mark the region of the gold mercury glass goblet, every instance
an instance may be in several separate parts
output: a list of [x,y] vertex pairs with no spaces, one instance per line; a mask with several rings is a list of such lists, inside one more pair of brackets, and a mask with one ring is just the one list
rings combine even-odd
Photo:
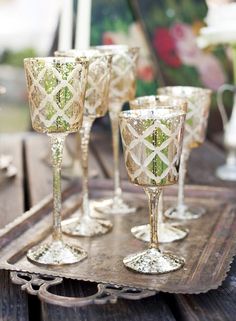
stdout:
[[[178,170],[183,138],[183,131],[186,112],[172,109],[163,109],[144,109],[127,111],[120,113],[120,128],[124,152],[125,163],[129,178],[131,182],[142,187],[147,195],[149,203],[150,221],[151,230],[150,239],[150,244],[147,250],[129,255],[123,259],[124,266],[141,273],[160,274],[176,270],[180,268],[184,265],[184,259],[177,256],[171,253],[160,251],[158,241],[158,210],[159,198],[163,186],[171,185],[176,183],[178,179]],[[162,151],[165,146],[165,152]]]
[[[129,102],[130,108],[131,110],[144,109],[167,109],[187,112],[187,104],[186,100],[169,96],[160,95],[158,96],[148,96],[140,97],[134,100]],[[163,201],[163,191],[162,191],[159,198],[159,204],[158,208],[159,212],[158,214],[159,222],[159,243],[167,243],[183,239],[188,235],[188,230],[178,226],[168,223],[163,220],[163,208],[164,210]],[[146,224],[144,225],[136,226],[131,229],[132,234],[137,238],[148,243],[150,239],[150,224]],[[163,145],[163,149],[160,150],[167,158],[168,148]],[[165,166],[164,159],[160,165]]]
[[111,71],[111,67],[112,55],[98,52],[98,50],[85,50],[79,51],[75,50],[71,50],[66,52],[56,52],[55,55],[62,55],[78,57],[85,57],[89,60],[89,64],[87,86],[84,105],[83,123],[80,130],[82,169],[82,207],[75,213],[76,217],[63,221],[63,232],[70,235],[83,236],[91,237],[104,234],[111,230],[112,224],[109,220],[101,219],[97,219],[91,216],[92,208],[90,205],[88,191],[88,151],[91,128],[93,123],[96,118],[104,116],[108,108],[108,99]]
[[95,206],[98,211],[105,214],[125,214],[135,212],[135,208],[131,207],[123,200],[121,187],[120,184],[119,161],[119,146],[120,148],[119,139],[119,114],[122,109],[123,104],[127,101],[134,99],[136,88],[136,68],[139,51],[139,48],[130,47],[123,45],[109,45],[105,46],[96,46],[102,53],[109,53],[113,55],[112,62],[112,71],[110,88],[109,93],[109,116],[111,121],[113,149],[114,171],[114,195],[112,199],[98,201]]
[[184,140],[183,145],[183,149],[181,158],[179,182],[178,197],[178,202],[176,207],[168,209],[165,214],[168,218],[179,219],[187,219],[187,220],[200,218],[199,217],[207,211],[202,207],[190,207],[185,204],[184,199],[184,184],[187,168],[187,163],[190,155],[191,149],[196,148],[204,142],[205,138],[208,118],[209,114],[211,99],[211,90],[196,87],[184,86],[167,87],[159,88],[157,92],[164,95],[169,95],[186,99],[188,104],[188,110],[186,116]]
[[64,242],[62,237],[61,222],[61,165],[63,152],[64,140],[68,133],[77,132],[80,128],[82,123],[84,99],[87,81],[88,60],[84,59],[62,58],[49,57],[45,58],[28,58],[24,60],[24,64],[28,89],[28,93],[32,124],[33,128],[38,132],[45,133],[49,136],[51,145],[53,172],[53,226],[52,241],[32,248],[28,251],[27,256],[29,260],[41,264],[58,265],[76,263],[86,258],[87,254],[84,250],[77,246],[74,246]]

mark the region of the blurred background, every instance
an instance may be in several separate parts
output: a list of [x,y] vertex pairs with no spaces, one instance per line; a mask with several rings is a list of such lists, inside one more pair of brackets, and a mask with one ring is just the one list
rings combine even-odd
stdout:
[[[168,85],[190,85],[210,88],[215,92],[223,83],[232,83],[232,71],[230,55],[223,46],[209,46],[203,50],[198,47],[197,40],[200,30],[205,24],[204,19],[207,14],[207,6],[205,0],[93,0],[92,5],[91,30],[91,45],[102,44],[125,44],[141,47],[141,52],[138,69],[137,95],[155,94],[157,86]],[[6,94],[0,97],[0,132],[20,132],[30,130],[30,124],[26,90],[23,67],[23,59],[27,57],[52,55],[54,50],[58,49],[58,38],[60,21],[61,17],[60,12],[61,0],[0,0],[0,84],[6,88]],[[216,105],[215,99],[213,99],[208,130],[208,137],[222,130],[222,123]],[[73,0],[73,22],[75,30],[77,6],[77,0]],[[75,40],[73,35],[72,47],[75,47]]]

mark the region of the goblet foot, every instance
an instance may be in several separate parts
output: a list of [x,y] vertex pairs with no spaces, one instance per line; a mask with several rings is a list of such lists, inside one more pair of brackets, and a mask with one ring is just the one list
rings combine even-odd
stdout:
[[184,205],[180,210],[177,208],[169,208],[164,214],[167,218],[181,220],[188,220],[197,219],[203,215],[206,211],[207,210],[201,207],[193,207],[189,208],[188,206]]
[[216,176],[221,179],[223,180],[236,181],[236,165],[230,165],[226,164],[217,168],[216,172]]
[[70,235],[77,236],[89,237],[102,235],[107,233],[111,230],[113,226],[111,222],[108,220],[100,220],[93,218],[84,218],[82,217],[78,219],[77,217],[75,218],[69,219],[62,222],[62,231],[66,234]]
[[58,265],[71,264],[79,262],[87,257],[86,251],[79,247],[77,247],[67,244],[62,241],[53,241],[53,242],[40,245],[41,246],[36,246],[29,250],[27,254],[27,258],[31,261],[35,263],[43,264],[48,265]]
[[127,214],[134,213],[136,210],[136,208],[132,207],[125,203],[122,198],[112,198],[114,199],[109,199],[96,202],[95,209],[98,211],[107,215],[112,214],[110,215],[121,214]]
[[174,255],[170,253],[162,252],[155,248],[151,248],[144,251],[129,255],[123,259],[123,262],[126,267],[130,269],[140,273],[151,274],[161,274],[166,273],[180,269],[184,265],[185,261],[183,258]]
[[[178,227],[168,223],[163,223],[159,225],[159,235],[158,239],[160,243],[169,243],[183,239],[188,235],[188,230],[181,227]],[[138,239],[145,242],[149,242],[150,240],[150,224],[145,224],[147,225],[136,226],[131,229],[132,234]]]

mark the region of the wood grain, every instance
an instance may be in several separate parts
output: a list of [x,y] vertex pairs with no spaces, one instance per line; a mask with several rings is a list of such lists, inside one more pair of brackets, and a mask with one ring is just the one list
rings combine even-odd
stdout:
[[[0,154],[9,154],[13,156],[13,165],[17,167],[17,175],[15,178],[11,179],[0,186],[0,228],[3,228],[5,225],[13,220],[24,212],[24,189],[23,154],[23,138],[19,135],[1,135],[0,140]],[[0,321],[28,321],[28,302],[27,295],[21,291],[21,289],[17,286],[12,284],[9,277],[9,272],[1,270],[0,273]]]
[[[29,197],[29,201],[30,207],[36,204],[40,201],[46,196],[52,193],[52,170],[51,166],[44,161],[45,157],[50,149],[48,137],[46,135],[34,134],[29,134],[25,141],[26,159],[27,183],[28,193]],[[93,170],[97,173],[100,178],[104,177],[104,172],[98,164],[94,156],[90,152],[89,161],[89,170]],[[66,188],[72,181],[67,179],[62,179],[62,189]]]
[[[107,178],[113,178],[113,161],[112,146],[111,135],[109,131],[99,131],[95,133],[92,133],[91,138],[91,148],[97,160],[104,171],[105,174]],[[128,178],[127,173],[125,168],[124,159],[122,153],[122,149],[120,145],[120,173],[121,179],[123,179],[127,180]]]
[[0,182],[0,226],[2,227],[13,220],[17,216],[24,212],[24,184],[23,161],[23,145],[21,136],[9,135],[1,135],[0,142],[0,154],[10,154],[13,158],[12,164],[17,168],[17,176],[11,179],[6,180],[1,184]]
[[207,141],[203,145],[198,148],[192,150],[189,161],[188,168],[188,180],[191,184],[195,184],[217,186],[223,186],[232,188],[236,189],[236,182],[223,181],[216,177],[215,174],[217,167],[223,164],[225,160],[225,155],[218,147]]
[[181,295],[175,296],[177,310],[176,312],[180,316],[181,320],[186,321],[231,321],[236,320],[236,282],[235,278],[236,272],[236,258],[232,265],[231,271],[221,287],[216,290],[200,295]]
[[[170,309],[164,300],[162,295],[159,294],[153,297],[144,299],[138,301],[118,300],[117,304],[96,305],[80,308],[64,308],[43,303],[42,308],[42,312],[43,320],[58,321],[70,321],[74,320],[81,321],[148,321],[176,321]],[[65,288],[58,289],[58,292],[62,294],[73,295],[77,292],[81,291],[80,287],[75,287],[71,280],[64,285]]]

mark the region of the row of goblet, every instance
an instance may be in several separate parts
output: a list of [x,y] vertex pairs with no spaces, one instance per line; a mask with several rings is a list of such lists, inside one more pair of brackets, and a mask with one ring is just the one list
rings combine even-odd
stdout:
[[[69,133],[80,131],[83,175],[83,190],[82,205],[79,218],[76,217],[69,221],[65,221],[63,225],[63,231],[71,235],[90,236],[107,233],[113,225],[108,221],[91,218],[88,196],[88,148],[90,129],[95,118],[103,116],[107,112],[110,77],[111,81],[111,100],[115,102],[111,106],[111,111],[115,125],[113,132],[114,141],[118,142],[118,115],[121,108],[121,102],[134,97],[135,91],[135,65],[139,49],[134,48],[132,50],[125,46],[112,47],[108,48],[99,48],[102,53],[97,50],[91,50],[84,52],[56,52],[57,58],[47,58],[25,59],[25,67],[33,128],[39,132],[46,132],[51,138],[53,170],[53,185],[54,199],[53,222],[53,242],[31,249],[28,253],[28,258],[33,261],[44,264],[62,264],[78,262],[86,256],[85,251],[64,243],[62,239],[61,212],[61,184],[60,179],[62,155],[65,137]],[[121,190],[119,186],[119,175],[116,171],[114,203],[109,203],[112,209],[119,208],[116,204],[122,205]],[[118,159],[118,146],[114,146],[115,153]],[[75,111],[80,112],[75,118]],[[112,70],[111,69],[111,61],[113,57]]]
[[[187,103],[187,110],[183,148],[181,158],[178,197],[178,202],[177,207],[168,209],[165,214],[168,218],[177,219],[195,219],[201,216],[205,210],[204,208],[193,208],[189,209],[184,203],[184,184],[186,173],[187,162],[191,149],[197,147],[204,142],[206,131],[207,121],[209,113],[211,95],[211,91],[207,89],[183,86],[175,86],[171,87],[158,88],[158,93],[163,94],[159,96],[143,97],[130,102],[130,109],[151,108],[159,108],[163,106],[173,106],[178,109],[183,107],[183,102]],[[159,238],[162,243],[170,242],[182,239],[187,236],[188,230],[168,224],[163,222],[163,198],[161,194],[160,201],[160,207],[159,215],[160,219]],[[147,242],[150,237],[150,225],[134,226],[131,231],[136,238]]]
[[[90,52],[91,56],[85,59],[76,54],[76,64],[83,62],[89,78],[83,91],[80,82],[80,95],[85,95],[85,108],[82,125],[77,121],[74,125],[73,111],[69,111],[72,105],[76,106],[77,101],[73,84],[77,82],[70,73],[73,68],[64,62],[68,60],[73,65],[73,59],[61,58],[54,59],[55,66],[49,64],[50,59],[31,59],[25,61],[33,126],[36,130],[47,133],[51,136],[54,171],[54,225],[53,242],[29,251],[28,256],[31,260],[41,263],[52,264],[72,263],[80,260],[86,256],[85,252],[77,247],[73,247],[63,243],[61,233],[60,210],[61,206],[60,193],[60,168],[64,137],[69,132],[78,131],[81,125],[81,144],[84,156],[82,162],[84,176],[82,212],[83,216],[81,221],[76,218],[73,222],[65,222],[65,233],[83,235],[84,226],[94,223],[95,230],[104,225],[107,230],[111,227],[108,222],[96,220],[90,217],[89,210],[87,178],[88,158],[88,145],[90,129],[95,118],[100,116],[98,111],[101,106],[101,117],[106,112],[106,98],[108,97],[109,71],[111,67],[111,55],[100,55]],[[137,161],[139,156],[145,164],[145,156],[147,156],[148,171],[140,172],[140,180],[132,181],[139,185],[145,185],[145,191],[148,195],[150,201],[151,223],[151,245],[148,251],[137,256],[128,258],[123,261],[128,267],[144,273],[161,273],[177,269],[183,265],[183,260],[172,255],[160,254],[157,242],[157,207],[161,186],[175,183],[178,175],[178,165],[182,141],[182,131],[184,124],[185,108],[173,108],[173,101],[169,107],[159,105],[159,110],[153,110],[153,102],[151,110],[121,115],[121,132],[126,155],[127,145],[125,141],[127,134],[122,123],[127,122],[129,129],[134,125],[139,126],[141,131],[143,127],[142,139],[144,133],[148,132],[147,139],[149,146],[143,144],[138,149],[139,153],[135,156],[135,151],[130,159]],[[97,82],[102,73],[104,84],[98,89],[102,90],[103,95],[96,94],[93,77]],[[142,180],[146,181],[145,174],[151,181],[147,184],[141,184]],[[106,61],[106,67],[101,71],[102,59]],[[128,172],[131,182],[130,169],[126,162]],[[153,258],[153,264],[147,264]],[[153,125],[148,129],[148,123]],[[128,156],[131,151],[128,147]],[[68,115],[73,118],[68,120]],[[153,179],[156,174],[158,179]],[[139,165],[143,169],[141,161]],[[135,132],[134,127],[131,135]],[[77,73],[77,77],[82,75]],[[57,254],[61,252],[62,256]]]
[[82,171],[82,205],[78,212],[74,214],[77,216],[63,222],[63,232],[70,235],[85,236],[93,236],[107,233],[112,227],[112,223],[107,220],[100,220],[91,216],[92,209],[89,202],[88,179],[88,151],[91,127],[95,119],[104,116],[108,109],[109,86],[110,84],[112,60],[112,55],[108,54],[103,54],[96,50],[78,51],[72,50],[67,52],[56,52],[56,56],[62,56],[81,57],[85,56],[89,61],[87,85],[84,104],[84,109],[82,125],[79,132],[81,149]]

